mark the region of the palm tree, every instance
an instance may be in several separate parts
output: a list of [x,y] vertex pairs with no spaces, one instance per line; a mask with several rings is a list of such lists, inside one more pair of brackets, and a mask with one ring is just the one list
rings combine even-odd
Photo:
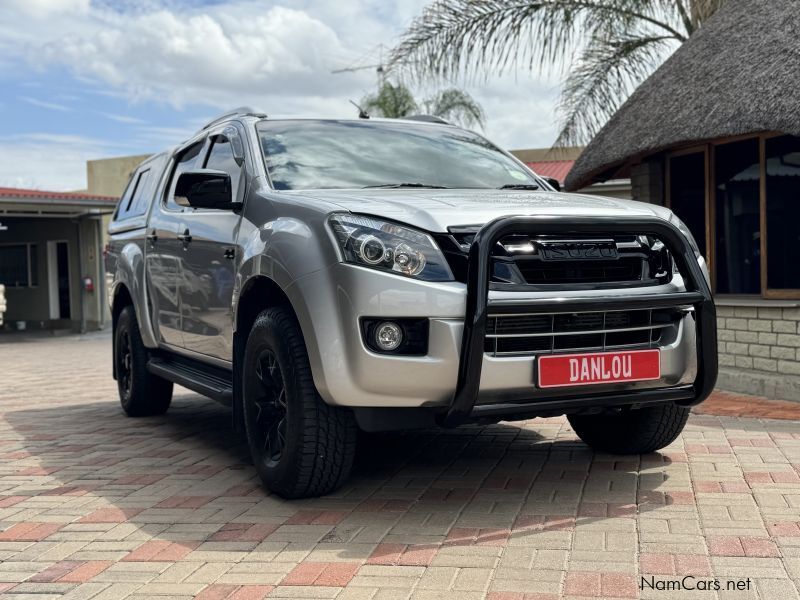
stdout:
[[[427,113],[467,127],[472,127],[476,125],[483,127],[485,120],[485,114],[480,104],[467,93],[456,88],[449,88],[421,101],[423,111]],[[418,112],[420,108],[409,88],[401,83],[393,84],[386,80],[376,94],[369,95],[362,99],[360,108],[372,115],[390,118],[399,118],[406,117]]]
[[410,90],[402,84],[395,85],[390,82],[386,81],[381,86],[377,93],[369,95],[362,99],[361,104],[361,108],[366,112],[373,115],[389,118],[401,118],[417,112],[418,106]]
[[541,72],[566,74],[558,107],[561,120],[556,146],[585,144],[610,117],[633,90],[676,48],[686,41],[726,0],[436,0],[415,19],[391,54],[390,71],[408,68],[416,78],[423,80],[450,80],[459,75],[470,77],[503,73],[520,67]]
[[439,92],[430,98],[423,100],[424,111],[428,114],[440,117],[448,121],[470,128],[477,126],[483,128],[486,119],[484,111],[480,104],[464,91],[456,88],[450,88]]

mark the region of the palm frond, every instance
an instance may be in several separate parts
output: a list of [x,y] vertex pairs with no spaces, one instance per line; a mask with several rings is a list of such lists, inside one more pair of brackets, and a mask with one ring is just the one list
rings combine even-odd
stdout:
[[691,20],[694,30],[698,28],[723,5],[726,0],[688,0],[690,5],[690,14]]
[[607,39],[594,39],[590,40],[579,60],[565,81],[558,109],[562,117],[561,128],[555,146],[561,147],[581,144],[592,138],[603,124],[616,112],[622,102],[664,59],[670,47],[676,45],[674,38],[668,36],[638,35],[633,31],[624,36]]
[[546,74],[567,74],[559,110],[563,118],[558,143],[586,143],[629,94],[666,56],[670,49],[685,41],[697,27],[723,4],[726,0],[436,0],[414,20],[390,55],[390,71],[402,71],[419,80],[432,81],[493,75],[521,68]]
[[437,116],[468,128],[478,125],[483,128],[486,118],[485,113],[481,105],[466,92],[457,88],[449,88],[438,93],[434,96],[423,101],[423,106],[426,113]]
[[686,37],[675,17],[675,9],[664,11],[664,0],[438,0],[428,7],[412,23],[390,56],[390,70],[407,67],[416,77],[448,79],[463,74],[469,76],[502,72],[512,68],[523,67],[545,71],[562,68],[568,65],[574,51],[586,37],[602,37],[611,30],[647,26],[663,35],[683,41]]

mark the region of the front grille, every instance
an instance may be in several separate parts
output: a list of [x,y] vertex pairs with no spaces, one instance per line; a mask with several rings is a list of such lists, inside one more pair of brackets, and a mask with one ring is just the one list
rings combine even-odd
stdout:
[[641,281],[643,274],[643,259],[639,257],[623,257],[615,260],[550,262],[551,263],[535,260],[516,260],[516,265],[527,284],[559,284],[582,283],[619,282]]
[[599,351],[624,348],[645,348],[657,346],[665,330],[676,324],[683,316],[683,309],[641,309],[643,310],[569,313],[542,313],[495,315],[488,316],[484,351],[494,356],[517,355],[579,351]]
[[[663,243],[651,236],[623,235],[588,237],[571,236],[567,239],[536,235],[513,234],[505,237],[498,242],[492,254],[492,286],[507,289],[517,286],[534,286],[539,289],[573,288],[577,286],[634,287],[666,284],[672,279],[672,260]],[[458,281],[467,282],[467,254],[475,234],[474,230],[455,228],[448,234],[437,234],[436,239]]]

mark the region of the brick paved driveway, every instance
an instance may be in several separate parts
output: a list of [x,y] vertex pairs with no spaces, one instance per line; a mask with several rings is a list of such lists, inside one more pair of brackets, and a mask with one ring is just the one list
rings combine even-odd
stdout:
[[[121,413],[110,374],[109,337],[97,335],[0,344],[0,595],[38,598],[229,598],[296,597],[350,599],[431,598],[541,600],[560,597],[797,599],[800,563],[800,422],[695,414],[681,439],[661,454],[627,458],[594,454],[580,444],[563,418],[442,432],[381,436],[364,442],[352,481],[338,494],[321,499],[287,502],[266,494],[257,484],[242,443],[232,434],[226,409],[180,389],[167,416],[132,420]],[[693,586],[716,575],[723,591],[638,591],[641,575],[658,587],[679,581]],[[750,577],[750,591],[724,591],[729,581],[745,586]]]

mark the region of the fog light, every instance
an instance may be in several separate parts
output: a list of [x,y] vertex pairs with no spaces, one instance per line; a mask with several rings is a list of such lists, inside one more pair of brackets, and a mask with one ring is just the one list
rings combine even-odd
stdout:
[[389,352],[397,349],[403,341],[403,334],[402,329],[398,324],[391,322],[382,322],[375,327],[374,334],[374,343],[380,350]]

